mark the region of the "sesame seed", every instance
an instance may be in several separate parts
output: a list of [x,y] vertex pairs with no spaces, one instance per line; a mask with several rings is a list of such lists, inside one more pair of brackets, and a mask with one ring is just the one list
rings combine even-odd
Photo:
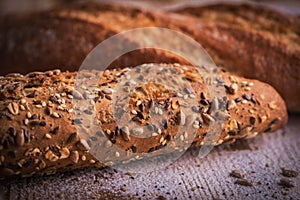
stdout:
[[160,135],[162,132],[162,131],[159,127],[157,131]]
[[95,105],[95,101],[92,99],[90,99],[90,103],[91,105]]
[[190,94],[189,97],[191,98],[195,98],[195,95],[194,94]]
[[172,104],[172,109],[176,110],[177,108],[178,110],[178,105],[176,101],[173,101]]
[[125,78],[128,80],[132,77],[128,74],[124,76],[126,77]]
[[188,137],[188,133],[186,132],[184,132],[184,138],[187,139]]
[[91,164],[94,164],[96,161],[92,159],[88,162]]
[[155,110],[155,114],[158,114],[158,107],[155,107],[154,112]]
[[53,117],[58,118],[59,118],[59,114],[55,112],[53,112],[52,115]]
[[63,111],[65,109],[63,107],[59,105],[59,107],[58,105],[56,109],[59,110]]
[[119,152],[115,152],[115,156],[118,157],[120,157],[120,153]]
[[250,91],[252,89],[249,87],[245,87],[244,90],[246,91]]
[[271,110],[275,109],[277,107],[275,102],[273,101],[268,104],[268,105]]
[[106,144],[105,142],[105,147],[109,148],[110,147],[112,146],[112,142],[109,140],[107,140]]
[[137,84],[136,81],[132,80],[129,81],[131,85],[133,85]]
[[24,120],[24,125],[28,125],[29,121],[26,117]]
[[49,134],[47,132],[45,135],[45,138],[50,139],[53,137]]
[[161,137],[159,141],[161,144],[164,140],[164,137]]
[[182,98],[184,96],[180,93],[176,93],[176,96]]
[[21,99],[20,102],[21,104],[25,104],[26,103],[26,99]]
[[249,82],[245,81],[240,82],[242,83],[242,87],[249,85],[248,84],[248,83]]
[[42,108],[42,105],[38,104],[39,105],[35,105],[36,108]]
[[163,114],[163,112],[161,108],[158,109],[158,114],[161,115]]
[[131,113],[135,115],[137,114],[137,111],[136,110],[132,110]]
[[200,128],[199,125],[194,124],[193,126],[195,129],[199,129]]
[[55,93],[55,97],[59,99],[60,97],[61,99],[61,95],[57,93]]
[[157,136],[159,134],[155,132],[151,134],[153,135],[151,136]]
[[230,86],[230,93],[235,94],[238,90],[238,85],[236,83],[232,83]]
[[180,140],[183,141],[184,141],[184,136],[182,135],[180,135]]
[[31,118],[32,116],[31,112],[27,112],[27,118]]
[[25,110],[27,109],[22,105],[20,105],[20,110],[24,111]]
[[143,101],[139,100],[136,102],[136,106],[138,106],[142,104],[142,102]]
[[245,98],[243,101],[242,99],[242,104],[247,104],[248,102]]
[[101,91],[105,94],[112,94],[112,90],[108,88],[105,88]]

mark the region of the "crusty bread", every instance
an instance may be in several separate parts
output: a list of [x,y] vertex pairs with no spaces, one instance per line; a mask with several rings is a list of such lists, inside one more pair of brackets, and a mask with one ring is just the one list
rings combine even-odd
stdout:
[[[168,12],[156,12],[127,7],[96,4],[80,4],[72,7],[53,10],[47,12],[16,16],[11,16],[1,19],[0,28],[0,55],[2,62],[1,74],[6,74],[12,72],[26,73],[37,70],[49,70],[53,65],[65,70],[76,71],[85,57],[95,46],[110,36],[133,28],[155,26],[168,28],[185,33],[195,39],[206,49],[217,65],[227,68],[249,78],[254,78],[269,83],[278,90],[285,100],[290,111],[300,111],[299,96],[300,85],[299,56],[299,19],[267,9],[248,5],[221,5],[181,9]],[[173,63],[190,64],[183,59],[166,52],[156,49],[144,49],[126,54],[111,64],[111,68],[118,66],[128,67],[146,63]],[[132,38],[127,38],[123,40],[132,44]]]
[[[135,28],[139,27],[162,26],[159,18],[154,19],[151,14],[138,9],[130,8],[125,9],[121,6],[116,6],[101,4],[79,4],[69,8],[58,9],[39,13],[22,14],[13,16],[8,16],[0,19],[0,56],[2,60],[2,66],[0,73],[2,75],[9,73],[28,73],[34,71],[44,71],[53,69],[53,66],[62,70],[76,71],[90,51],[101,42],[110,37],[118,33]],[[113,62],[110,66],[111,69],[117,66],[128,67],[146,63],[178,63],[189,64],[185,61],[167,52],[157,49],[140,49],[126,54]],[[137,43],[130,38],[124,38],[124,44],[119,44],[125,46]]]
[[[265,83],[236,76],[227,72],[219,71],[219,78],[207,79],[196,71],[195,67],[189,66],[158,64],[142,65],[142,69],[148,67],[157,67],[161,70],[171,69],[163,72],[167,76],[177,76],[189,83],[192,88],[185,88],[181,95],[156,83],[136,86],[130,95],[128,115],[140,126],[150,126],[161,114],[159,110],[148,118],[147,107],[151,105],[160,105],[159,109],[165,110],[167,114],[163,124],[163,128],[159,130],[152,126],[152,137],[142,140],[136,137],[132,129],[117,126],[112,113],[113,106],[112,101],[116,83],[123,77],[128,78],[126,74],[134,70],[127,68],[119,70],[103,71],[83,71],[80,75],[87,84],[92,84],[90,80],[91,74],[101,77],[93,93],[87,93],[85,87],[74,90],[77,72],[62,72],[58,70],[43,72],[34,72],[26,75],[10,74],[0,78],[0,159],[0,178],[19,176],[30,176],[34,174],[47,174],[79,168],[93,166],[101,167],[116,163],[115,159],[123,161],[134,158],[136,153],[142,153],[145,157],[150,152],[155,152],[167,144],[171,146],[168,152],[180,150],[185,141],[191,140],[193,146],[199,146],[205,144],[205,138],[208,134],[209,125],[220,117],[224,120],[220,134],[211,145],[218,145],[224,142],[232,142],[240,138],[250,138],[259,133],[277,130],[287,122],[287,113],[284,101],[272,87]],[[98,120],[103,132],[96,131],[89,126],[88,137],[80,136],[76,125],[84,128],[82,120],[89,117],[94,109]],[[110,161],[97,160],[90,151],[95,142],[101,146],[101,154],[113,153]],[[218,88],[224,88],[225,96],[219,99],[213,97],[208,85],[216,82]],[[196,99],[196,105],[191,105],[190,114],[184,114],[182,110],[185,105],[177,103],[181,99]],[[73,103],[75,99],[88,99],[91,104],[88,109],[81,110]],[[191,136],[181,132],[177,133],[179,125],[184,125],[196,132]],[[127,151],[126,156],[111,149],[112,143]],[[73,110],[79,110],[79,119]],[[208,70],[202,66],[201,70]],[[121,107],[116,111],[122,111]]]
[[[264,7],[245,4],[238,5],[224,4],[217,4],[217,5],[189,7],[182,8],[173,11],[180,14],[191,17],[195,17],[198,20],[192,22],[194,28],[195,38],[202,44],[207,46],[208,51],[213,50],[211,54],[217,64],[237,72],[245,77],[257,79],[270,84],[278,90],[285,100],[290,111],[300,111],[300,105],[299,101],[300,97],[300,78],[300,39],[299,35],[300,29],[300,21],[297,17],[289,16],[273,10]],[[223,47],[226,43],[226,48]]]

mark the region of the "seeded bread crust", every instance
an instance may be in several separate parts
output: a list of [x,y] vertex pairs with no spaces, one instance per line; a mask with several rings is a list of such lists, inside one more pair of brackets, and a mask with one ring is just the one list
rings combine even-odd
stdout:
[[[185,21],[191,21],[195,29],[193,30],[195,33],[194,38],[202,44],[207,46],[209,51],[217,64],[232,70],[245,77],[250,78],[257,79],[270,84],[282,95],[286,102],[289,110],[300,112],[300,105],[298,100],[300,96],[299,92],[300,88],[300,57],[298,56],[300,53],[300,20],[296,17],[291,16],[260,6],[245,4],[236,5],[226,4],[219,4],[215,5],[187,7],[172,11],[188,17]],[[222,47],[226,42],[226,50]],[[192,18],[197,19],[194,22]]]
[[[142,153],[146,157],[149,152],[154,152],[167,144],[171,146],[169,153],[182,150],[182,145],[187,139],[192,139],[192,146],[203,146],[210,122],[215,120],[216,116],[211,114],[213,108],[224,103],[224,110],[217,114],[224,116],[225,121],[222,126],[222,132],[213,145],[217,145],[227,142],[232,142],[240,138],[250,138],[260,133],[277,130],[285,125],[287,121],[287,113],[284,101],[272,87],[259,81],[242,78],[223,71],[219,71],[218,87],[225,87],[226,97],[216,100],[211,97],[203,77],[197,74],[194,67],[190,66],[172,65],[161,64],[162,69],[168,67],[174,68],[175,72],[191,84],[192,89],[185,89],[186,93],[179,95],[161,86],[148,84],[144,86],[142,94],[134,90],[129,102],[131,119],[140,125],[147,125],[161,114],[159,110],[150,118],[147,113],[147,106],[152,102],[159,105],[161,109],[167,111],[164,127],[160,130],[152,126],[153,136],[147,140],[141,140],[133,136],[137,131],[130,130],[126,127],[117,127],[112,114],[112,96],[116,82],[133,69],[127,68],[102,71],[92,71],[93,75],[101,76],[97,88],[97,92],[92,94],[90,109],[82,110],[81,118],[74,114],[76,107],[71,103],[76,99],[89,99],[91,94],[86,92],[85,87],[74,91],[76,72],[62,72],[58,70],[43,72],[34,72],[26,75],[10,74],[0,78],[0,162],[0,179],[17,176],[24,177],[34,175],[52,174],[57,172],[92,166],[101,167],[114,164],[116,160],[128,161],[128,155],[137,160],[134,153]],[[81,126],[82,120],[90,115],[94,108],[103,132],[89,130],[89,137],[80,137],[75,125]],[[196,98],[200,98],[196,105],[192,105],[191,110],[192,115],[186,116],[180,112],[180,106],[177,101],[181,98]],[[113,155],[111,161],[105,162],[96,159],[91,153],[94,143],[101,144],[101,153],[105,155],[109,153]],[[192,138],[184,133],[176,133],[180,123],[192,128],[196,131]],[[116,152],[110,152],[113,143],[127,151],[127,156]],[[88,71],[82,74],[88,79],[92,75]],[[179,142],[174,143],[175,137],[180,138]],[[157,63],[150,66],[158,66]]]

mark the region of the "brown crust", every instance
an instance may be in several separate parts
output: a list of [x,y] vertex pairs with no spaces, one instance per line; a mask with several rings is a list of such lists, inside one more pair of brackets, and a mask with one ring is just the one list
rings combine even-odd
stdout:
[[[34,72],[26,75],[10,74],[0,78],[0,149],[1,166],[0,168],[1,178],[17,176],[30,176],[34,174],[47,174],[79,168],[91,166],[103,167],[114,163],[114,161],[103,163],[92,156],[90,150],[94,140],[101,143],[104,137],[110,138],[111,143],[103,143],[108,154],[112,142],[127,150],[133,157],[135,152],[146,152],[154,151],[160,147],[175,141],[174,137],[177,133],[178,123],[181,123],[182,118],[178,119],[180,107],[176,104],[176,99],[184,98],[167,90],[163,87],[155,85],[146,85],[144,89],[144,95],[134,94],[130,99],[130,108],[140,112],[136,120],[143,124],[147,123],[146,112],[138,105],[151,102],[162,103],[170,113],[166,119],[170,124],[156,134],[149,140],[143,140],[127,135],[127,130],[117,126],[112,116],[111,91],[118,80],[131,69],[126,68],[121,70],[115,70],[102,72],[93,70],[93,74],[102,75],[95,95],[93,99],[97,116],[104,133],[95,133],[92,128],[89,133],[91,134],[89,138],[78,137],[78,133],[74,124],[81,124],[81,120],[71,111],[77,108],[72,103],[72,99],[83,98],[89,98],[84,96],[84,88],[80,91],[74,90],[76,72],[62,72],[58,70],[45,72]],[[270,85],[257,81],[239,77],[226,72],[218,72],[223,81],[219,80],[220,86],[225,88],[227,101],[224,111],[217,113],[225,117],[221,135],[213,145],[218,145],[224,142],[232,142],[240,138],[250,138],[259,133],[276,130],[285,125],[287,121],[287,114],[285,104],[279,94]],[[153,66],[173,68],[179,76],[189,81],[195,93],[193,95],[203,99],[196,105],[192,105],[192,111],[197,118],[188,123],[189,116],[185,116],[188,121],[184,123],[196,129],[197,135],[192,139],[194,147],[202,145],[208,129],[209,121],[217,116],[212,114],[212,104],[213,98],[209,96],[209,92],[202,76],[197,74],[194,67],[175,65],[157,65]],[[127,157],[118,152],[112,152],[117,158],[126,161]],[[89,115],[91,110],[83,110],[83,116]],[[181,148],[181,143],[174,143],[174,147]],[[134,118],[137,113],[132,111],[130,115]],[[84,76],[89,77],[92,73],[86,72]],[[175,124],[171,124],[171,119],[175,120]],[[190,94],[185,98],[193,98]],[[183,141],[187,140],[183,133]]]
[[[51,69],[51,66],[56,66],[64,70],[76,71],[85,57],[95,46],[110,36],[133,28],[153,26],[165,27],[182,32],[196,39],[209,53],[216,63],[249,78],[254,78],[268,83],[275,87],[285,100],[290,111],[300,111],[300,105],[298,99],[300,99],[299,70],[300,60],[298,55],[300,54],[299,41],[300,24],[299,19],[262,7],[247,5],[225,5],[221,4],[208,6],[185,8],[173,11],[168,14],[131,8],[130,7],[92,4],[81,4],[68,8],[58,9],[46,12],[17,16],[11,16],[1,19],[0,32],[0,51],[2,68],[0,73],[5,74],[13,72],[27,73],[37,70],[41,71]],[[134,66],[145,63],[177,63],[188,64],[186,60],[156,49],[147,49],[129,53],[112,63],[111,68],[123,66],[124,67]],[[132,42],[130,37],[124,41]]]
[[[201,27],[200,29],[195,28],[196,35],[193,36],[202,44],[207,46],[209,51],[217,64],[237,72],[245,77],[257,79],[270,84],[278,90],[285,100],[290,111],[300,111],[300,104],[298,100],[300,96],[299,92],[300,88],[300,72],[299,68],[300,64],[300,41],[299,37],[300,29],[300,22],[298,18],[286,15],[277,11],[258,6],[243,4],[239,5],[223,4],[194,7],[188,7],[175,10],[174,12],[195,18],[194,27]],[[226,43],[226,50],[224,51],[224,43]]]
[[[78,70],[84,59],[93,48],[106,39],[118,33],[135,28],[140,27],[159,26],[161,20],[153,18],[152,14],[136,9],[131,8],[125,9],[119,6],[114,6],[102,4],[80,4],[73,7],[54,10],[46,12],[4,17],[0,19],[0,51],[3,69],[2,67],[0,74],[4,75],[8,73],[28,73],[34,71],[38,71],[49,70],[56,66],[62,70],[69,70],[74,71]],[[171,54],[157,49],[149,49],[145,50],[141,49],[127,54],[114,61],[109,68],[134,66],[145,63],[179,63],[188,64],[186,61]],[[124,38],[124,43],[135,43],[129,38]]]

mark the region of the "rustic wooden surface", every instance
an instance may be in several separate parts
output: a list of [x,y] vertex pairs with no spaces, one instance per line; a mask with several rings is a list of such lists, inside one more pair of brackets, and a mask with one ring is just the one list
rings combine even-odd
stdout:
[[[143,174],[136,173],[131,175],[108,168],[102,170],[94,169],[79,170],[63,174],[58,174],[45,177],[37,177],[20,180],[0,181],[1,198],[6,199],[107,199],[108,197],[117,199],[121,198],[128,199],[154,199],[159,197],[169,199],[272,199],[300,199],[300,176],[291,179],[296,187],[286,189],[278,184],[279,180],[283,177],[281,173],[282,167],[300,172],[300,139],[299,135],[300,125],[300,115],[292,115],[289,120],[288,125],[284,128],[275,132],[260,135],[254,139],[245,141],[240,141],[236,144],[224,145],[217,147],[203,159],[194,156],[196,150],[189,150],[187,153],[174,163],[162,170]],[[254,182],[254,186],[250,187],[234,184],[236,178],[230,177],[229,174],[233,169],[237,169],[245,173],[246,179]]]

